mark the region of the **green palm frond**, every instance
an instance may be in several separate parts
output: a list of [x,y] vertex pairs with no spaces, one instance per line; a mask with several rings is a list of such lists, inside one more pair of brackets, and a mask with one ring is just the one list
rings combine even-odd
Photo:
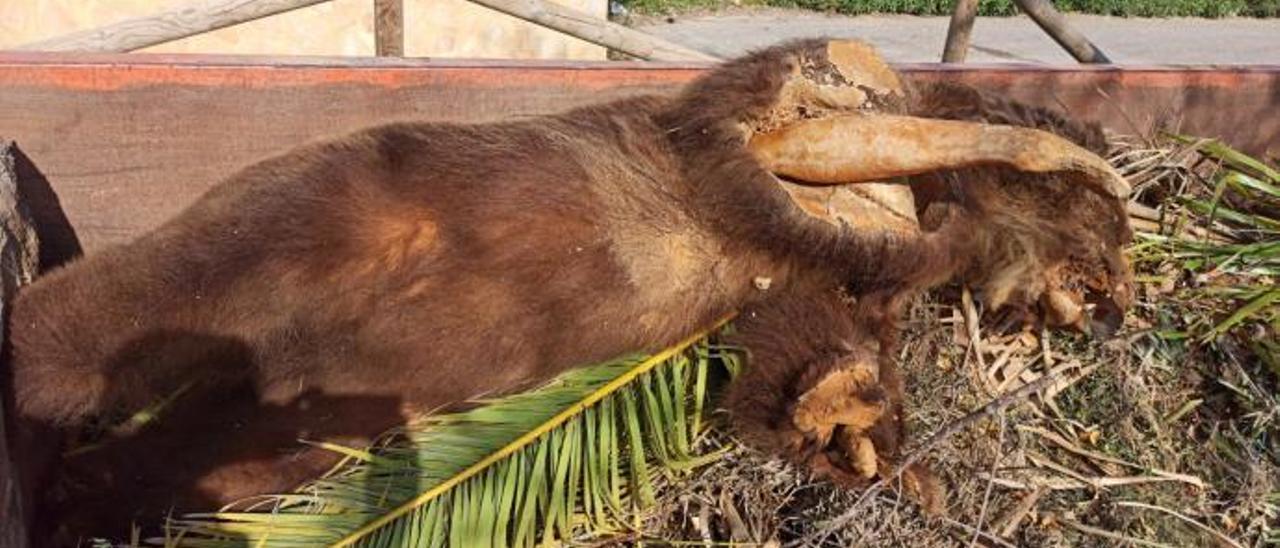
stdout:
[[623,531],[667,480],[718,456],[700,453],[695,440],[702,429],[701,417],[713,367],[737,368],[733,357],[714,352],[706,331],[649,358],[631,357],[567,372],[537,390],[482,402],[481,406],[465,412],[427,417],[387,436],[383,442],[362,450],[317,443],[344,456],[344,461],[329,474],[294,493],[268,496],[234,505],[221,512],[190,515],[171,520],[162,543],[169,546],[390,546],[525,546]]
[[[1201,165],[1200,175],[1187,180],[1190,184],[1174,185],[1161,207],[1169,222],[1151,231],[1138,233],[1138,242],[1131,250],[1133,262],[1151,272],[1160,272],[1159,286],[1176,280],[1164,301],[1179,304],[1178,313],[1169,315],[1183,324],[1177,329],[1161,331],[1165,338],[1192,339],[1211,344],[1229,333],[1246,334],[1264,362],[1273,357],[1271,346],[1256,343],[1261,332],[1274,334],[1280,325],[1280,293],[1274,281],[1280,276],[1280,172],[1261,160],[1249,156],[1218,141],[1171,134],[1168,139],[1190,148],[1186,172]],[[1183,222],[1195,226],[1199,231],[1181,231]]]

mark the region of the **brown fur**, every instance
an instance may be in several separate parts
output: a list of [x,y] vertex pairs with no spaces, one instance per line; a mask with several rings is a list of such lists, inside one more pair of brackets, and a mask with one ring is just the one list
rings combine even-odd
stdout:
[[[907,437],[904,382],[896,366],[898,312],[882,299],[864,299],[856,303],[834,291],[804,294],[785,295],[743,310],[727,343],[744,350],[743,372],[729,387],[723,405],[729,411],[734,432],[747,445],[800,466],[815,475],[849,486],[863,486],[875,475],[882,475],[899,463]],[[819,384],[840,372],[874,365],[875,382],[863,383],[844,398],[856,399],[860,408],[880,407],[881,411],[869,428],[864,418],[850,416],[847,410],[829,439],[798,428],[799,405]],[[945,512],[945,489],[924,464],[916,463],[903,472],[908,494],[930,515]]]
[[[776,454],[799,464],[808,464],[813,454],[826,448],[805,437],[792,422],[795,403],[831,373],[857,364],[877,364],[879,382],[859,395],[867,402],[887,401],[889,406],[885,414],[891,417],[901,416],[903,387],[893,360],[894,348],[889,337],[894,328],[878,322],[866,322],[857,305],[833,291],[782,296],[744,310],[735,322],[733,334],[725,342],[744,351],[743,373],[730,386],[723,403],[732,415],[735,431],[743,441],[763,451]],[[885,421],[877,445],[891,455],[903,436],[899,424]]]
[[[971,241],[976,258],[960,279],[979,290],[991,308],[1045,308],[1045,289],[1063,288],[1074,300],[1086,299],[1097,307],[1090,322],[1080,326],[1105,334],[1116,330],[1133,296],[1132,273],[1122,253],[1132,236],[1122,203],[1100,197],[1069,178],[1054,174],[1029,174],[995,166],[933,173],[913,178],[912,187],[923,224],[929,227],[950,216],[946,212],[958,205],[974,220]],[[1058,134],[1099,155],[1106,152],[1107,144],[1100,125],[1080,122],[1053,110],[1025,105],[957,84],[943,83],[920,87],[912,96],[911,113],[925,117],[1030,127]]]
[[[173,451],[200,453],[211,440],[234,440],[245,422],[295,406],[303,396],[395,401],[411,412],[455,405],[476,394],[516,390],[570,367],[669,345],[712,319],[780,290],[832,286],[848,279],[858,291],[878,289],[882,280],[935,279],[960,266],[963,248],[939,234],[905,239],[855,233],[811,219],[799,210],[743,147],[741,125],[765,114],[801,53],[811,60],[825,56],[824,42],[806,41],[770,49],[724,65],[691,84],[677,97],[640,97],[532,119],[480,125],[395,123],[304,147],[254,165],[227,179],[175,219],[132,243],[98,252],[46,276],[20,294],[12,312],[11,408],[16,411],[18,452],[27,458],[29,487],[49,484],[48,456],[89,421],[131,412],[197,382],[182,400],[207,416],[200,430],[178,423],[109,442],[119,449],[83,454],[78,465],[96,479],[53,490],[45,520],[86,524],[80,531],[117,534],[130,517],[152,518],[245,493],[289,489],[298,474],[322,472],[326,458],[296,460],[291,455],[302,432],[321,432],[320,419],[301,412],[285,432],[253,427],[242,441],[256,450],[199,466],[131,468],[129,478],[110,468],[129,455]],[[335,435],[372,434],[404,421],[401,406],[355,406]],[[231,394],[256,404],[223,416],[212,394]],[[55,500],[103,500],[102,493],[121,493],[115,500],[59,508]],[[761,292],[751,281],[768,276],[774,289]],[[238,473],[248,461],[262,463],[255,474]]]

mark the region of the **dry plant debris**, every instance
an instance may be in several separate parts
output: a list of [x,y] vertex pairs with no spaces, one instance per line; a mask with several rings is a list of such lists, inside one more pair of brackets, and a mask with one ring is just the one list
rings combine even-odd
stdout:
[[[1134,184],[1129,214],[1138,235],[1130,251],[1137,277],[1138,298],[1117,338],[1101,344],[1061,332],[1002,332],[967,293],[953,287],[916,302],[909,316],[898,366],[907,381],[907,406],[914,448],[947,483],[950,495],[945,516],[929,517],[911,502],[902,484],[890,481],[862,491],[838,488],[776,460],[739,448],[667,494],[641,530],[650,539],[779,546],[1257,546],[1280,543],[1280,348],[1280,288],[1280,175],[1270,166],[1212,141],[1170,136],[1140,138],[1118,136],[1109,161]],[[966,414],[1003,401],[1000,412]],[[734,445],[719,433],[703,443]]]

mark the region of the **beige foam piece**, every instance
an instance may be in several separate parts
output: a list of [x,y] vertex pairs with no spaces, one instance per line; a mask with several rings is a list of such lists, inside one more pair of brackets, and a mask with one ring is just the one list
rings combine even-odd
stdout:
[[901,184],[867,183],[838,186],[817,186],[783,182],[782,187],[799,207],[810,215],[836,226],[843,223],[858,231],[890,231],[913,235],[919,231],[919,223],[915,213],[914,197],[909,187]]
[[[605,49],[462,0],[404,0],[406,55],[416,57],[554,59],[605,59]],[[327,2],[150,48],[144,52],[294,55],[369,56],[375,52],[373,0],[334,0]],[[99,27],[119,20],[151,14],[190,2],[190,0],[0,0],[0,49],[51,38],[75,31]],[[606,15],[607,0],[551,0],[603,19]]]

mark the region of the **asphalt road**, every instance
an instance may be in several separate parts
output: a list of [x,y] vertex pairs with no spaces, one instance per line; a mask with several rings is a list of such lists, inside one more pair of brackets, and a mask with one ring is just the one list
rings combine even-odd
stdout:
[[[885,16],[834,16],[787,10],[754,10],[720,14],[676,16],[672,21],[662,17],[637,18],[632,23],[640,29],[715,55],[729,57],[787,39],[818,36],[863,38],[877,45],[888,60],[899,62],[927,62],[940,60],[948,23],[947,17]],[[1123,64],[1280,64],[1280,19],[1148,19],[1079,15],[1068,15],[1071,22],[1105,52],[1115,63]],[[1027,17],[981,18],[975,24],[968,62],[982,63],[1023,62],[1067,65],[1075,61]]]

